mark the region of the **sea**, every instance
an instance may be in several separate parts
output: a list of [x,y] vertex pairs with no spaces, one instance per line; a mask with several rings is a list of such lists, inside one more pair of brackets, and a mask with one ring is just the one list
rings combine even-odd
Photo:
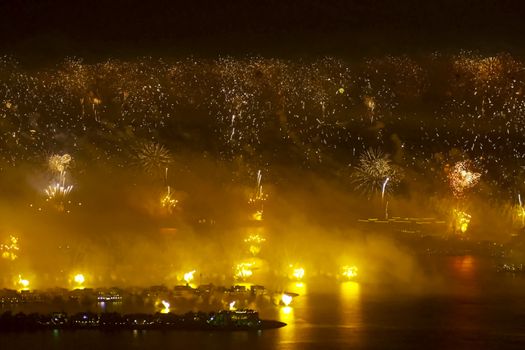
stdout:
[[0,349],[86,349],[93,350],[126,349],[285,349],[289,350],[328,349],[525,349],[525,276],[496,272],[496,260],[469,256],[452,256],[448,257],[431,257],[421,262],[429,265],[433,274],[438,271],[434,288],[432,283],[418,289],[418,281],[406,281],[402,284],[346,282],[320,280],[296,286],[301,292],[289,307],[270,307],[259,310],[261,318],[280,320],[288,324],[284,328],[259,331],[216,332],[198,331],[95,331],[85,330],[0,333]]

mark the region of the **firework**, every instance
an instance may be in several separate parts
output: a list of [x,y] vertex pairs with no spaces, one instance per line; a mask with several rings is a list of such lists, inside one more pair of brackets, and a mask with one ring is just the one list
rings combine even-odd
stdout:
[[456,209],[454,209],[453,213],[455,229],[462,233],[466,233],[467,230],[471,220],[471,215],[463,211]]
[[171,155],[168,149],[162,145],[157,143],[152,142],[148,142],[143,144],[138,150],[136,154],[136,158],[145,171],[152,173],[158,173],[162,170],[166,168],[171,163],[172,159]]
[[65,172],[69,166],[72,160],[72,159],[71,155],[67,154],[60,155],[54,154],[48,158],[48,165],[50,169],[53,173],[56,173],[61,174]]
[[170,306],[171,306],[169,302],[165,300],[161,300],[160,305],[161,303],[162,308],[160,312],[160,313],[165,314],[169,313],[170,311]]
[[253,275],[253,268],[254,264],[250,262],[244,262],[237,264],[235,267],[235,278],[243,280]]
[[522,227],[525,226],[525,209],[522,202],[521,195],[522,194],[518,193],[518,205],[516,209],[516,216],[521,219],[521,225]]
[[263,192],[262,181],[262,174],[261,170],[258,170],[257,175],[257,182],[254,193],[252,195],[249,199],[249,203],[256,204],[260,204],[262,209],[263,202],[269,197]]
[[43,190],[48,198],[49,199],[62,200],[69,195],[73,188],[72,184],[66,186],[62,183],[53,183],[48,186],[48,187]]
[[468,160],[464,160],[456,163],[448,175],[450,185],[452,189],[454,196],[459,197],[463,196],[465,191],[476,186],[480,179],[481,174],[473,171],[472,168],[472,162]]
[[267,240],[265,238],[260,236],[261,235],[256,234],[252,234],[247,238],[243,241],[247,243],[252,243],[259,244],[263,243]]
[[390,177],[387,177],[383,183],[382,188],[381,195],[382,193],[382,199],[384,199],[386,187],[388,183],[388,182],[390,179]]
[[356,266],[352,266],[346,265],[341,268],[341,275],[346,279],[353,279],[357,277],[358,273],[358,269]]
[[10,235],[8,240],[5,244],[0,244],[0,248],[1,256],[4,259],[10,260],[14,260],[18,258],[18,253],[20,249],[19,246],[19,240],[17,237]]
[[194,275],[196,271],[194,270],[184,273],[183,278],[183,280],[187,283],[185,284],[190,284],[194,279]]
[[304,268],[300,267],[296,267],[293,265],[289,265],[290,270],[291,268],[290,276],[291,278],[296,280],[299,281],[303,279],[305,275],[305,271]]
[[252,234],[247,238],[243,241],[249,245],[249,250],[252,255],[255,256],[260,252],[261,248],[261,244],[265,242],[267,240],[266,239],[257,234]]
[[172,194],[170,186],[167,186],[167,190],[165,194],[162,196],[160,201],[161,207],[167,209],[170,214],[172,211],[176,206],[178,202],[176,199],[172,198]]
[[48,158],[48,165],[55,178],[44,190],[48,200],[53,200],[57,202],[59,208],[63,209],[63,202],[65,198],[69,195],[73,188],[73,185],[67,185],[66,182],[67,169],[68,169],[73,158],[68,154],[58,155],[54,154]]
[[[373,193],[381,191],[383,199],[385,191],[390,190],[401,181],[403,175],[401,169],[392,163],[388,156],[379,150],[375,149],[368,149],[360,157],[358,166],[353,170],[352,179],[357,189],[361,190],[369,195]],[[391,183],[391,186],[387,187],[387,183]]]
[[262,221],[263,219],[263,210],[260,210],[256,211],[256,212],[252,214],[252,219],[256,221]]
[[20,288],[20,290],[22,290],[24,291],[29,289],[30,282],[28,282],[30,281],[21,277],[23,276],[19,275],[18,274],[18,279],[17,283]]

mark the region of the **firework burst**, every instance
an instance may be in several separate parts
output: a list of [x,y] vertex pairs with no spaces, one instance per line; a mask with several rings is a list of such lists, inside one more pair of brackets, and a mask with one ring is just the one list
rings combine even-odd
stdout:
[[48,158],[48,164],[50,171],[54,174],[54,178],[48,186],[44,190],[45,195],[47,196],[47,200],[51,200],[56,201],[57,207],[63,211],[63,200],[69,195],[73,188],[73,185],[66,184],[66,172],[70,165],[73,159],[72,156],[66,153],[62,155],[54,154]]
[[20,240],[16,237],[11,235],[6,243],[0,245],[1,258],[9,260],[13,260],[17,259],[19,250],[20,250],[18,242]]
[[[383,198],[386,191],[391,191],[401,180],[403,176],[402,170],[391,162],[388,155],[377,149],[368,149],[360,157],[358,166],[354,170],[352,176],[352,180],[356,188],[370,195],[381,191]],[[386,186],[388,182],[389,186]]]
[[163,170],[168,167],[172,160],[169,150],[162,145],[154,142],[150,142],[142,145],[138,150],[135,156],[138,162],[142,167],[146,171],[150,173],[159,173]]
[[61,174],[65,172],[70,165],[72,159],[71,155],[67,154],[60,155],[54,154],[48,158],[48,163],[50,170],[54,173],[56,173]]
[[176,206],[178,202],[174,197],[173,199],[173,194],[171,191],[171,187],[167,185],[167,190],[165,194],[162,196],[160,201],[162,208],[166,209],[170,214],[172,211]]
[[471,160],[465,160],[456,163],[451,170],[448,175],[449,182],[453,192],[454,196],[458,197],[458,198],[463,196],[465,191],[476,186],[480,179],[481,174],[476,172],[472,170],[473,166]]
[[73,186],[71,185],[64,185],[64,183],[63,183],[55,182],[57,183],[50,184],[44,191],[48,198],[49,199],[54,199],[58,200],[59,199],[63,199],[69,195],[73,188]]

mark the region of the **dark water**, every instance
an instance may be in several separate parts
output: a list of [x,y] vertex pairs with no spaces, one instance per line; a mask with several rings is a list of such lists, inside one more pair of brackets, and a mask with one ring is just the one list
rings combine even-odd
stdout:
[[409,285],[372,285],[349,282],[338,284],[334,282],[316,281],[292,287],[303,295],[295,300],[291,308],[269,308],[261,311],[261,317],[282,319],[288,326],[281,329],[256,332],[163,332],[159,331],[133,332],[64,331],[2,334],[0,338],[0,349],[198,349],[202,348],[219,349],[426,349],[525,349],[525,278],[495,273],[493,268],[494,262],[470,257],[453,257],[449,258],[435,258],[428,265],[440,271],[436,283],[421,289]]

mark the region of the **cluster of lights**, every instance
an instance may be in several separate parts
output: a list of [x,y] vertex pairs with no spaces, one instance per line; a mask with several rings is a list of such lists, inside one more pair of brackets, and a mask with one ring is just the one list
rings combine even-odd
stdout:
[[235,266],[235,278],[242,280],[243,280],[252,276],[253,274],[254,263],[250,262],[241,262]]
[[454,214],[455,227],[462,233],[466,233],[467,230],[471,220],[471,215],[465,212],[460,210],[454,209],[453,215]]
[[10,235],[8,240],[5,244],[0,244],[0,248],[1,256],[4,259],[10,260],[14,260],[18,258],[18,253],[20,249],[19,246],[19,240],[17,237]]
[[167,190],[165,194],[161,197],[161,207],[164,208],[170,212],[175,208],[178,202],[174,197],[173,199],[173,195],[171,191],[171,187],[167,185]]
[[467,160],[456,163],[453,167],[449,174],[449,181],[453,192],[456,197],[461,197],[466,190],[471,188],[475,186],[480,180],[481,174],[473,171],[471,162]]
[[290,264],[289,267],[291,271],[291,277],[297,281],[301,281],[304,278],[305,274],[305,270],[303,267],[297,266]]
[[355,265],[349,266],[351,265],[346,265],[341,268],[341,275],[346,279],[350,279],[348,280],[355,279],[358,275],[358,269]]
[[248,249],[253,256],[255,256],[260,253],[262,242],[263,244],[266,240],[266,239],[257,234],[252,234],[247,238],[243,241],[249,245],[249,249]]

